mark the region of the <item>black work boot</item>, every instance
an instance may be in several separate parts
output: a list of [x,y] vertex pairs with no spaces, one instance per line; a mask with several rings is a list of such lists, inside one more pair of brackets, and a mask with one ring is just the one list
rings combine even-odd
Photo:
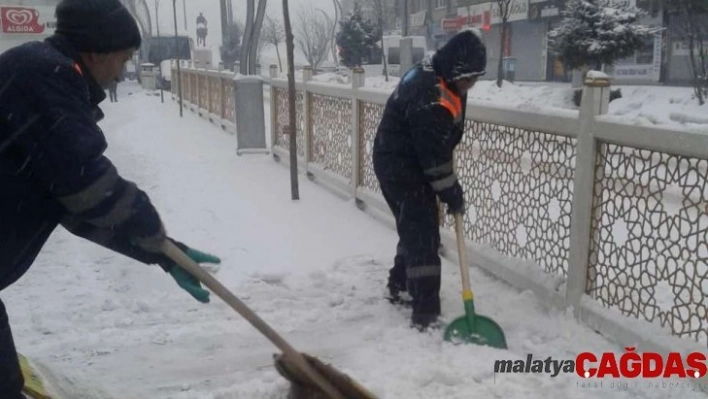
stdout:
[[408,283],[413,301],[412,302],[413,312],[411,318],[411,325],[421,331],[431,328],[439,328],[440,326],[438,319],[441,313],[440,296],[439,298],[440,276],[429,277],[425,277],[410,279]]
[[387,284],[387,288],[389,293],[389,300],[396,303],[400,301],[401,297],[401,294],[407,292],[406,269],[403,257],[399,249],[399,254],[397,254],[394,260],[394,266],[389,271],[389,275]]
[[389,278],[389,281],[387,285],[388,295],[386,299],[393,304],[396,305],[410,306],[412,302],[410,297],[407,292],[407,289],[405,283],[405,278],[403,285],[399,281],[395,279]]

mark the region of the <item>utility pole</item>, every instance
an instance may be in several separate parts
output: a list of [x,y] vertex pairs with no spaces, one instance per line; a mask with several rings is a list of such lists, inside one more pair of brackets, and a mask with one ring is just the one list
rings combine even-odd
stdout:
[[402,30],[403,30],[402,35],[403,37],[407,37],[409,34],[409,7],[408,0],[402,0],[403,2],[403,9]]
[[178,0],[173,0],[173,13],[174,19],[175,41],[175,51],[177,54],[177,61],[178,83],[179,98],[180,112],[180,117],[183,117],[183,107],[182,92],[181,69],[179,55],[179,39],[177,26],[177,22],[176,1]]
[[[157,32],[157,49],[161,50],[160,43],[160,35],[159,18],[159,14],[158,10],[159,0],[155,0],[155,21]],[[161,65],[162,65],[161,58],[162,57],[158,57],[159,59],[158,66],[159,76],[162,80],[163,75]],[[160,84],[160,89],[161,103],[164,103],[164,94],[162,84]],[[160,55],[162,55],[161,53],[160,51]]]
[[186,0],[182,0],[183,4],[184,25],[184,28],[187,33],[188,30],[187,19],[186,4]]

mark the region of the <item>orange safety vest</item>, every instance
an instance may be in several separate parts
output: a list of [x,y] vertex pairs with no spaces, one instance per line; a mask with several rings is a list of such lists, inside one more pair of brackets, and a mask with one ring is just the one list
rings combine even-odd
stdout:
[[75,70],[82,76],[83,76],[83,72],[79,64],[75,62],[72,66],[74,70]]
[[462,118],[462,102],[459,96],[456,95],[453,91],[448,88],[443,79],[440,78],[438,86],[440,91],[440,98],[439,103],[449,111],[452,115],[454,119],[455,123],[461,122]]

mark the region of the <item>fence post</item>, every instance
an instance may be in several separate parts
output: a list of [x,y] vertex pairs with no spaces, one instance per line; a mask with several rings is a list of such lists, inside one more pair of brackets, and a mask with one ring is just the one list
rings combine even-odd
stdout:
[[208,67],[208,63],[203,70],[202,68],[203,75],[204,73],[204,77],[205,84],[204,84],[206,92],[204,97],[206,100],[205,108],[204,109],[206,114],[205,116],[209,121],[210,117],[211,109],[210,103],[211,105],[211,89],[209,72]]
[[198,80],[195,74],[194,64],[193,60],[188,62],[189,70],[189,74],[190,96],[189,100],[190,104],[190,108],[193,112],[194,110],[195,98],[198,98],[198,87],[197,83]]
[[352,85],[352,124],[351,136],[352,166],[352,173],[351,177],[352,193],[353,197],[356,198],[356,192],[360,182],[360,172],[359,174],[361,157],[360,150],[360,137],[361,133],[360,118],[360,104],[358,98],[358,89],[364,87],[365,83],[365,70],[360,67],[355,67],[352,71],[352,77],[351,81]]
[[171,59],[170,66],[170,71],[171,71],[170,75],[171,97],[174,101],[175,97],[175,92],[176,94],[178,89],[177,84],[178,80],[177,78],[177,74],[176,61],[173,59]]
[[278,68],[276,64],[271,64],[269,69],[270,83],[270,102],[269,100],[270,108],[270,136],[271,138],[270,143],[271,147],[271,151],[276,144],[277,122],[277,117],[278,117],[276,89],[272,82],[278,77]]
[[589,262],[594,196],[595,173],[597,153],[597,143],[594,137],[594,124],[596,116],[607,113],[609,103],[610,81],[609,77],[603,73],[593,71],[585,78],[580,111],[580,127],[577,139],[576,157],[570,238],[570,244],[569,263],[566,288],[566,307],[574,307],[577,315],[577,308],[583,296],[587,290],[587,279]]
[[201,81],[199,70],[199,64],[195,63],[194,67],[194,71],[196,90],[196,95],[195,102],[197,115],[201,115],[200,108],[201,110],[201,96],[202,92]]
[[[309,92],[307,83],[312,79],[313,73],[311,65],[305,65],[303,69],[303,113],[304,129],[303,133],[304,139],[304,156],[305,168],[307,171],[307,166],[311,160],[311,152],[313,139],[312,124],[312,117],[311,96]],[[296,135],[297,129],[291,129],[291,133]]]
[[269,152],[266,141],[264,110],[263,81],[260,76],[250,75],[245,76],[240,74],[234,74],[233,82],[234,94],[234,108],[236,124],[237,148],[237,155],[248,154],[264,154]]

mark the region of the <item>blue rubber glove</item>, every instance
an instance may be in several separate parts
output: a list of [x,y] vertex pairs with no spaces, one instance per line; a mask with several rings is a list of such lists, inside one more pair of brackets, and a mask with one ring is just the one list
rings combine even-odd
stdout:
[[[185,270],[172,262],[169,268],[168,272],[175,280],[179,286],[193,296],[197,300],[202,303],[207,303],[210,301],[209,297],[210,293],[204,289],[198,279],[193,276]],[[218,264],[222,261],[218,257],[184,246],[183,250],[187,256],[197,263],[205,263]]]

